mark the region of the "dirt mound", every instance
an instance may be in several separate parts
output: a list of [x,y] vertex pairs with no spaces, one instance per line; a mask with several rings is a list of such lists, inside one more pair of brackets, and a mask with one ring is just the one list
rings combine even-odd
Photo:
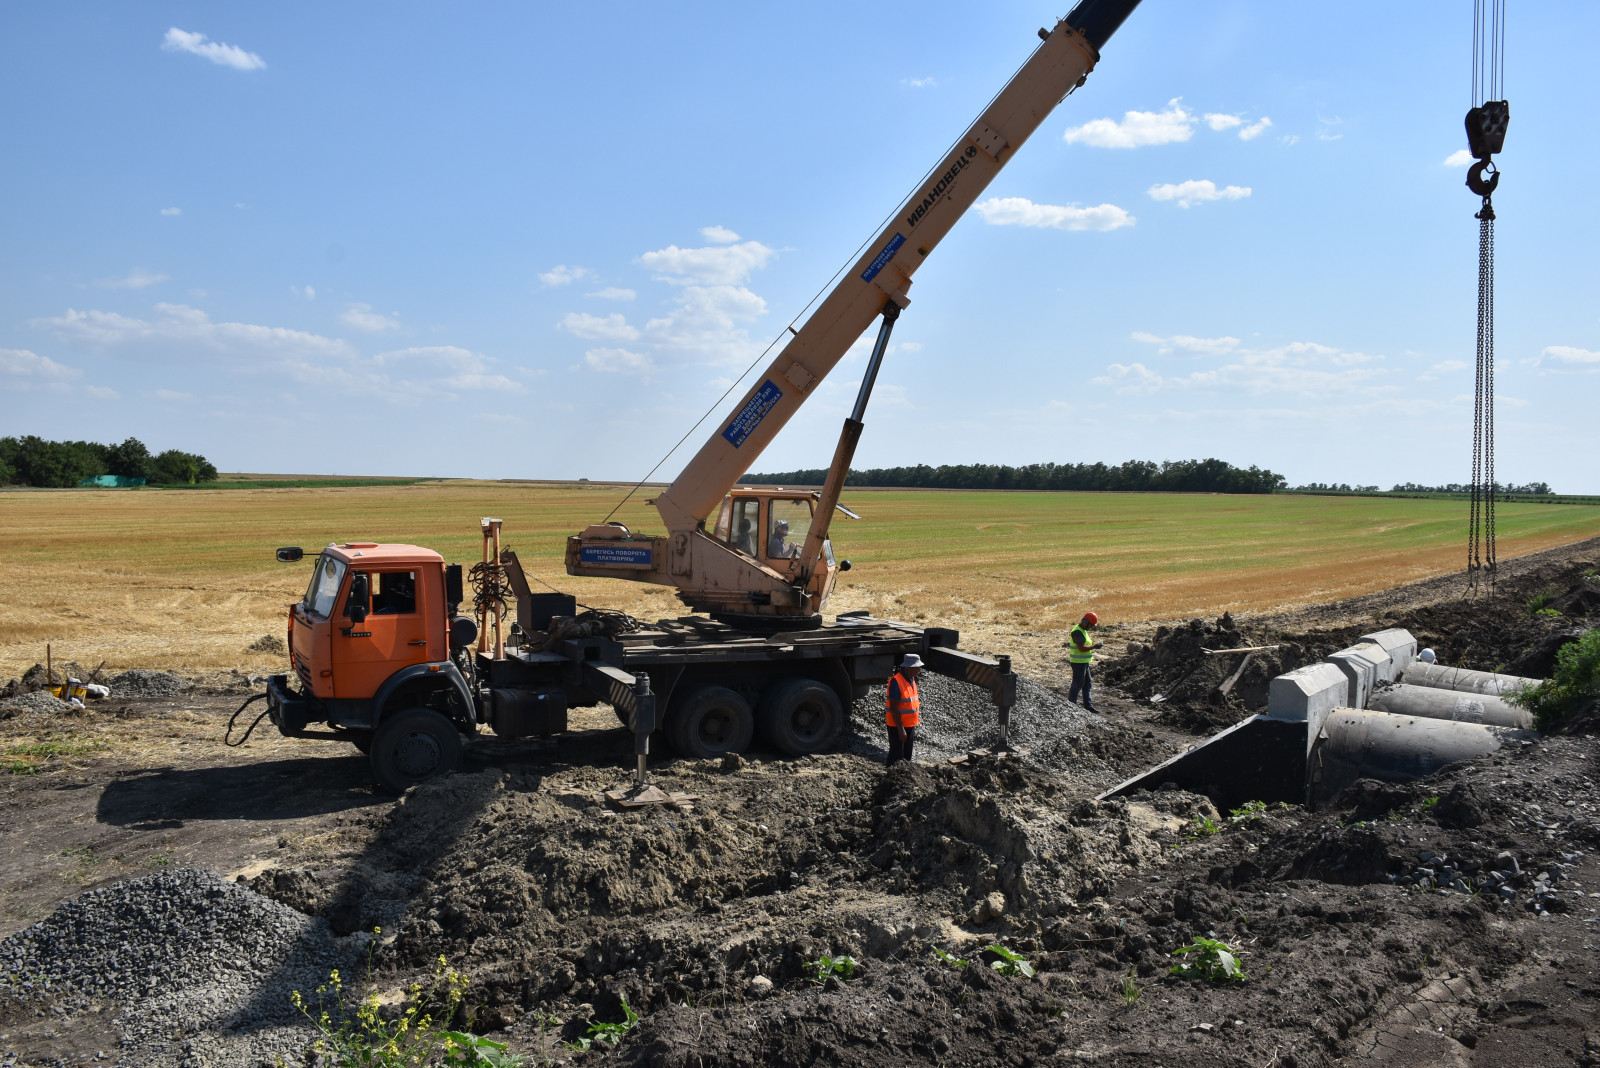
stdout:
[[[1116,732],[1103,717],[1090,713],[1028,677],[1017,677],[1017,703],[1011,711],[1009,737],[1012,747],[1026,750],[1032,764],[1055,770],[1096,789],[1116,783],[1122,777],[1105,758],[1116,743]],[[1000,736],[996,709],[986,691],[940,676],[925,674],[919,682],[922,706],[921,725],[917,730],[915,756],[929,763],[963,755],[975,749],[997,747]],[[885,691],[879,686],[851,707],[850,736],[844,743],[850,751],[880,760],[886,756]]]
[[0,701],[0,718],[9,718],[20,715],[33,716],[58,716],[75,712],[74,706],[42,690],[33,690]]
[[107,681],[112,697],[137,698],[176,696],[191,689],[191,684],[178,675],[169,672],[135,669],[118,674]]
[[32,1006],[48,997],[57,1008],[55,1027],[70,1028],[76,1014],[93,1030],[105,1025],[103,1004],[110,1003],[126,1063],[217,1065],[276,1063],[276,1057],[297,1057],[312,1035],[288,999],[294,988],[309,994],[327,979],[330,969],[350,966],[360,946],[331,939],[325,925],[206,872],[180,869],[91,891],[61,906],[51,917],[0,942],[0,1029],[9,1029],[12,1048],[23,1048],[35,1027]]
[[287,655],[287,648],[283,638],[276,635],[262,635],[246,647],[245,652],[269,654],[279,656]]

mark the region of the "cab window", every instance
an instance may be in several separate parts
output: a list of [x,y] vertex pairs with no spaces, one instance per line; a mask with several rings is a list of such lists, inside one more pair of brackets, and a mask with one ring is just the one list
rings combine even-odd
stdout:
[[415,614],[416,610],[416,572],[401,572],[380,572],[375,575],[376,583],[373,598],[373,615],[385,615]]
[[753,557],[757,555],[757,540],[759,528],[759,499],[733,499],[728,513],[729,523],[724,540],[732,547]]
[[811,523],[813,500],[806,499],[775,499],[769,502],[769,520],[767,534],[766,556],[768,560],[794,558],[799,556]]

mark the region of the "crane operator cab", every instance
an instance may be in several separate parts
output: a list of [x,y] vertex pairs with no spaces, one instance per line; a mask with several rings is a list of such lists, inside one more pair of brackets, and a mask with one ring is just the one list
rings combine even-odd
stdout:
[[[711,532],[714,538],[782,573],[791,574],[796,570],[820,499],[819,492],[738,488],[724,499]],[[831,567],[833,561],[831,541],[824,541],[822,553]]]

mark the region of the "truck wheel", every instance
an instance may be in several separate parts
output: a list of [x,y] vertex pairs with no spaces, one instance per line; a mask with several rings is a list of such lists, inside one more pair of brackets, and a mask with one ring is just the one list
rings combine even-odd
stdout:
[[409,787],[430,778],[447,773],[458,765],[462,752],[462,742],[459,732],[445,716],[431,709],[416,707],[405,709],[386,718],[373,736],[370,757],[373,773],[380,786],[391,792],[400,793]]
[[757,718],[764,738],[768,744],[790,757],[821,752],[833,743],[844,726],[844,712],[839,698],[832,687],[809,678],[792,677],[774,682],[762,697]]
[[730,753],[741,753],[748,749],[754,732],[754,718],[749,703],[737,693],[725,687],[707,685],[693,691],[678,702],[672,711],[667,730],[674,748],[683,756],[697,758],[714,758]]

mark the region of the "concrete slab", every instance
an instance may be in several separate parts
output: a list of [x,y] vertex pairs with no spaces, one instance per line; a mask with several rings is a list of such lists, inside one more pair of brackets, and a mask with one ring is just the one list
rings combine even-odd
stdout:
[[1343,672],[1348,681],[1346,708],[1364,709],[1368,699],[1378,683],[1381,672],[1388,672],[1389,677],[1393,678],[1392,663],[1382,647],[1373,642],[1363,642],[1349,648],[1330,654],[1325,660]]
[[1316,736],[1324,717],[1334,709],[1346,705],[1349,685],[1346,675],[1336,665],[1325,663],[1307,665],[1273,679],[1269,684],[1268,717],[1279,720],[1305,722],[1307,726],[1307,743]]
[[1373,643],[1384,649],[1392,663],[1392,667],[1384,677],[1380,678],[1380,682],[1391,682],[1410,665],[1415,658],[1418,651],[1418,642],[1410,632],[1402,628],[1390,628],[1370,634],[1361,636],[1360,641]]

